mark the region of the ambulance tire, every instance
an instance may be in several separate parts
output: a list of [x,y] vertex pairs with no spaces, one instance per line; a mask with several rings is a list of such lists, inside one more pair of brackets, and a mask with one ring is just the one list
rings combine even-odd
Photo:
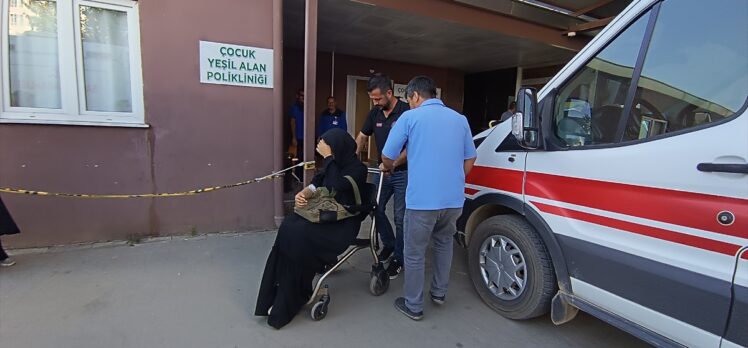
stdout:
[[[487,219],[480,224],[470,237],[470,243],[468,247],[468,265],[470,277],[479,296],[489,307],[501,315],[509,319],[522,320],[534,318],[549,313],[552,298],[557,290],[557,282],[550,255],[542,239],[534,229],[521,217],[517,215],[499,215]],[[515,299],[503,299],[490,290],[484,277],[485,272],[481,266],[481,250],[491,237],[495,240],[499,236],[503,236],[514,243],[525,261],[524,288]]]

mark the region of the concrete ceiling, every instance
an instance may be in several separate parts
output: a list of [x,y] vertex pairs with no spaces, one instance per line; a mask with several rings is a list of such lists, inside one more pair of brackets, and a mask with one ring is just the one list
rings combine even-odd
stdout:
[[[545,44],[429,17],[416,16],[394,10],[347,0],[319,0],[318,49],[323,51],[370,58],[457,69],[468,73],[486,71],[519,66],[528,67],[564,63],[574,56],[574,52]],[[304,0],[284,0],[284,40],[289,47],[304,48]]]
[[604,4],[604,5],[590,11],[586,15],[597,18],[604,18],[614,16],[618,14],[627,6],[631,3],[631,0],[614,0],[609,2],[604,0],[540,0],[540,2],[568,10],[577,11],[599,4]]
[[[318,50],[323,51],[370,58],[420,64],[457,69],[468,73],[486,71],[518,66],[529,67],[562,64],[569,60],[576,52],[543,43],[427,16],[419,16],[355,0],[319,0],[318,35]],[[559,36],[570,26],[616,15],[632,0],[546,0],[542,2],[535,0],[433,0],[459,3],[502,15],[514,17],[559,30]],[[304,0],[284,0],[284,38],[286,45],[296,48],[304,48]],[[579,16],[570,16],[572,12],[601,5]]]

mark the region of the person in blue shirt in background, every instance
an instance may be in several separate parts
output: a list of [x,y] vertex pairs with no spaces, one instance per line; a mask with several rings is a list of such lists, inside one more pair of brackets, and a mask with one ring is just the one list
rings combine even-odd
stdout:
[[[296,100],[291,107],[290,112],[291,147],[292,151],[291,152],[292,157],[298,158],[299,161],[303,161],[304,125],[304,89],[297,89]],[[294,174],[299,181],[303,180],[303,167],[298,167],[294,169]]]
[[317,133],[318,137],[325,133],[331,129],[338,128],[347,131],[346,113],[337,108],[337,103],[334,96],[329,96],[327,99],[327,108],[320,115],[318,131]]
[[465,178],[472,168],[477,155],[469,126],[466,117],[445,106],[441,100],[436,99],[436,85],[430,77],[418,76],[411,80],[406,89],[406,94],[411,110],[404,112],[390,132],[382,154],[382,160],[385,168],[391,170],[405,145],[409,170],[406,197],[406,208],[404,220],[404,263],[405,269],[404,296],[395,300],[396,309],[413,320],[420,320],[423,316],[423,299],[425,256],[429,243],[433,238],[433,274],[429,294],[432,301],[439,306],[444,303],[447,291],[453,251],[453,236],[456,232],[456,221],[461,214],[464,202]]

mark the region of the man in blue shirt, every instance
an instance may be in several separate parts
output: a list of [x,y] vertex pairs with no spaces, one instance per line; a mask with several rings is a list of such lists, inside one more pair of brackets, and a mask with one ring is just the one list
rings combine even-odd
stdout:
[[423,76],[418,76],[411,80],[406,89],[406,94],[411,110],[404,113],[391,131],[383,151],[382,158],[385,167],[391,169],[395,160],[400,156],[403,146],[406,146],[409,171],[406,199],[404,253],[405,269],[404,296],[395,300],[395,308],[413,320],[420,320],[423,316],[423,298],[425,254],[431,239],[434,239],[433,254],[433,276],[429,293],[432,301],[437,304],[444,304],[447,291],[452,258],[453,236],[456,232],[456,220],[460,216],[464,202],[465,178],[471,169],[477,156],[469,125],[464,116],[445,106],[441,100],[436,99],[436,87],[433,79]]
[[329,96],[327,99],[327,108],[321,113],[319,123],[318,132],[318,136],[322,135],[329,130],[335,128],[339,128],[347,132],[346,113],[341,110],[337,108],[336,100],[334,96]]
[[[296,100],[291,107],[290,114],[291,146],[291,147],[295,149],[295,154],[291,154],[298,159],[303,162],[304,125],[304,113],[303,109],[304,99],[304,89],[297,89]],[[299,181],[303,180],[303,167],[298,167],[294,170],[294,174]]]

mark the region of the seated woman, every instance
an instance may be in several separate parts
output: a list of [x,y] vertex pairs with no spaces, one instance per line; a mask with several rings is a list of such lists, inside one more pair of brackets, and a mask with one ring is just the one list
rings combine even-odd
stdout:
[[[361,219],[356,216],[331,223],[313,223],[296,214],[291,214],[285,218],[279,229],[275,242],[267,261],[259,291],[255,312],[256,316],[268,316],[268,324],[278,329],[289,323],[310,298],[312,291],[312,282],[317,272],[325,266],[336,262],[338,255],[342,254],[355,239],[360,227]],[[356,157],[356,143],[348,133],[340,129],[332,129],[323,134],[316,150],[324,157],[324,169],[312,179],[312,184],[296,195],[295,204],[299,207],[306,206],[307,200],[318,186],[337,191],[335,200],[344,205],[355,205],[354,191],[350,182],[344,176],[351,176],[361,189],[365,188],[367,169]]]

